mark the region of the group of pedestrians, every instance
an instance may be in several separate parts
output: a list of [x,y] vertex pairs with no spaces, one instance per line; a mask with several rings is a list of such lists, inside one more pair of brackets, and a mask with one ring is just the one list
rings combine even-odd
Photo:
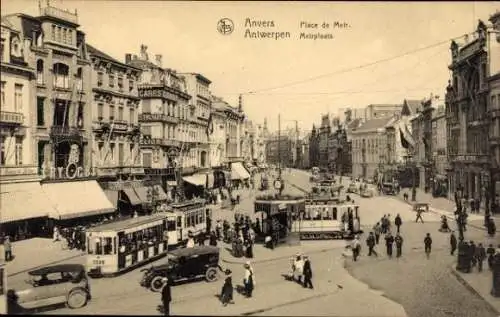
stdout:
[[[227,304],[234,304],[234,290],[232,276],[232,272],[229,268],[224,271],[225,277],[220,296],[220,300],[223,306],[227,306]],[[243,284],[242,295],[246,298],[251,298],[256,284],[254,271],[251,264],[248,260],[244,265],[244,271]]]
[[307,255],[303,255],[299,253],[294,257],[291,258],[291,271],[287,274],[286,278],[291,281],[295,281],[301,285],[305,288],[313,289],[312,278],[313,275],[311,263],[309,258]]

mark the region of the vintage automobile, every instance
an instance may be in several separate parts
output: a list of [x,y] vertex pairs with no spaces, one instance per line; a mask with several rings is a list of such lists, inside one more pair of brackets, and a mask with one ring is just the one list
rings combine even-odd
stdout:
[[348,193],[358,193],[359,191],[359,185],[358,185],[355,183],[350,183],[346,191]]
[[366,198],[370,198],[374,196],[374,190],[370,188],[366,188],[368,189],[364,189],[360,194],[361,197]]
[[19,309],[31,311],[53,305],[65,303],[67,307],[74,309],[80,308],[86,305],[91,298],[89,280],[86,274],[84,266],[79,264],[58,264],[60,265],[47,266],[28,272],[30,278],[24,281],[32,287],[22,290],[14,290],[14,295],[15,301]]
[[397,195],[396,188],[395,184],[391,183],[383,183],[382,186],[382,190],[385,195]]
[[148,288],[155,292],[161,291],[163,284],[162,278],[167,277],[173,283],[184,281],[190,281],[203,278],[208,282],[213,282],[218,279],[221,268],[219,264],[219,248],[211,246],[197,246],[192,248],[185,248],[174,250],[168,254],[168,262],[166,263],[141,270],[144,274],[140,283],[141,286]]
[[418,202],[413,204],[413,211],[417,211],[420,210],[424,212],[428,212],[429,210],[429,204],[427,203],[418,203]]

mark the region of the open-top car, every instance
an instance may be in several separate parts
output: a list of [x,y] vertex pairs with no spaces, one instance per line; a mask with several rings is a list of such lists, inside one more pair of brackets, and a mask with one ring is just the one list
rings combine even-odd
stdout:
[[175,250],[168,254],[168,258],[166,263],[141,270],[145,273],[140,283],[144,287],[151,289],[152,291],[159,292],[162,288],[164,282],[161,280],[166,277],[173,283],[184,281],[190,281],[202,278],[209,282],[213,282],[218,279],[221,268],[219,265],[219,255],[220,251],[218,247],[210,246],[198,246],[191,248],[184,248]]
[[29,272],[29,279],[25,281],[30,287],[23,290],[14,290],[16,304],[23,309],[28,310],[32,310],[63,303],[73,309],[80,308],[86,305],[91,298],[89,280],[85,272],[85,266],[78,264],[61,264],[59,265],[47,266]]

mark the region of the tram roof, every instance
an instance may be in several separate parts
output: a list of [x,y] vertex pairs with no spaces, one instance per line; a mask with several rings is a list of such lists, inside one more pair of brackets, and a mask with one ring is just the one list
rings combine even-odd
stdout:
[[133,227],[138,226],[166,218],[170,214],[169,213],[161,213],[133,218],[105,224],[94,227],[88,229],[87,232],[91,232],[114,231],[119,231]]
[[176,208],[180,208],[187,207],[191,205],[200,204],[200,203],[204,205],[205,201],[204,199],[194,199],[192,200],[191,200],[180,202],[170,204],[169,207],[174,209]]
[[196,247],[188,248],[182,248],[171,251],[170,254],[178,257],[185,256],[187,257],[195,255],[214,254],[219,254],[220,250],[218,247],[212,246],[194,246]]

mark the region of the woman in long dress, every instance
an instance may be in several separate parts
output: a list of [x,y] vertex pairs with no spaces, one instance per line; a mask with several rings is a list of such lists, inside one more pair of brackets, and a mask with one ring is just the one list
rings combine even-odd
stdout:
[[252,297],[253,290],[255,285],[254,274],[253,269],[249,261],[247,261],[244,266],[245,270],[245,274],[243,282],[244,282],[245,294],[246,297],[248,298]]
[[234,303],[233,300],[233,290],[231,270],[226,268],[225,272],[225,276],[226,275],[224,284],[222,288],[221,297],[221,301],[224,306],[227,306],[228,303]]

